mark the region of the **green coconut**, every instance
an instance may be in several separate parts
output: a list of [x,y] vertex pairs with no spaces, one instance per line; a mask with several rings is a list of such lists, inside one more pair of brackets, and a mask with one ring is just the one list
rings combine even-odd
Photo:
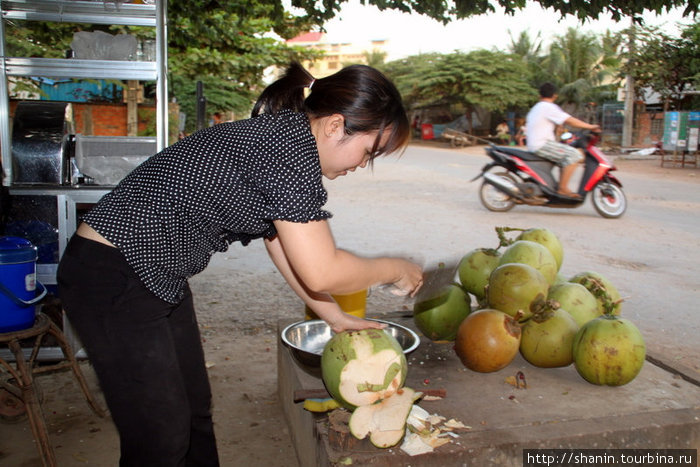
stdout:
[[530,265],[519,263],[507,263],[496,268],[491,274],[487,291],[487,298],[490,307],[501,311],[513,317],[517,317],[521,321],[527,320],[532,314],[531,306],[535,300],[544,300],[547,296],[549,284],[541,273]]
[[471,311],[469,295],[459,286],[452,284],[441,289],[439,294],[431,299],[414,303],[414,322],[419,330],[427,337],[434,341],[454,341],[460,324]]
[[406,378],[408,366],[402,347],[394,337],[380,329],[365,329],[357,331],[345,331],[335,334],[327,343],[322,354],[321,361],[322,379],[330,395],[345,408],[353,410],[357,407],[377,403],[395,394],[403,385]]
[[591,292],[579,283],[565,282],[553,285],[549,290],[547,299],[556,301],[562,309],[571,315],[579,327],[596,318],[601,314],[598,308],[598,302]]
[[531,364],[538,367],[550,368],[569,366],[573,361],[572,347],[574,338],[580,327],[571,315],[562,309],[543,308],[534,313],[532,318],[523,325],[520,346],[520,354]]
[[486,294],[485,289],[487,285],[490,274],[499,265],[500,254],[496,249],[478,248],[469,252],[463,256],[459,264],[458,273],[461,284],[467,292],[472,294],[480,301],[484,300]]
[[550,230],[546,228],[532,228],[522,232],[517,238],[517,240],[523,240],[532,241],[543,245],[551,252],[557,263],[557,270],[559,270],[563,262],[564,254],[563,247],[557,236]]
[[629,320],[615,316],[611,312],[588,322],[577,332],[573,342],[573,350],[574,364],[577,371],[583,378],[592,384],[614,386],[619,386],[629,383],[638,375],[644,365],[646,353],[646,346],[642,335],[638,328]]
[[619,292],[612,282],[599,273],[590,271],[585,271],[577,274],[570,278],[569,282],[582,284],[585,287],[593,294],[597,301],[598,305],[598,314],[601,315],[611,311],[614,315],[620,315],[622,307],[622,300]]
[[536,269],[542,274],[549,284],[554,284],[558,270],[558,265],[553,255],[546,247],[539,243],[526,240],[519,240],[510,245],[502,254],[499,260],[499,265],[510,263],[519,263],[526,264]]
[[568,278],[563,274],[560,272],[558,272],[552,285],[555,285],[568,282]]

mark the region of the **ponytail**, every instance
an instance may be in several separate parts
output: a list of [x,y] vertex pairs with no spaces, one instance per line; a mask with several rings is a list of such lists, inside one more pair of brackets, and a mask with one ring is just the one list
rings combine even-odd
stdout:
[[307,71],[297,62],[293,62],[287,69],[284,75],[279,79],[266,87],[258,99],[252,111],[253,118],[261,113],[277,113],[283,109],[289,109],[298,112],[304,111],[304,88],[311,86],[315,80],[311,74]]
[[[283,109],[306,113],[311,118],[321,118],[336,114],[343,115],[345,122],[345,134],[349,136],[358,133],[378,132],[372,151],[370,160],[379,155],[391,153],[406,146],[410,133],[410,127],[400,94],[392,82],[376,69],[365,65],[351,65],[327,77],[316,79],[297,62],[290,65],[283,76],[265,89],[253,108],[252,115],[256,116],[262,113],[276,113]],[[380,146],[386,132],[390,132],[385,145]],[[309,96],[304,98],[304,88],[310,88]]]

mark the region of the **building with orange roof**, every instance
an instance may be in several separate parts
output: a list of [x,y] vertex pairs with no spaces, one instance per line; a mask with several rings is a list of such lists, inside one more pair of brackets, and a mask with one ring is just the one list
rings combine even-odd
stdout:
[[313,62],[306,61],[302,64],[316,77],[323,77],[334,73],[349,64],[367,64],[366,53],[385,52],[387,40],[379,39],[355,43],[356,42],[337,41],[331,40],[327,34],[322,32],[306,32],[286,41],[287,45],[309,48],[323,52],[323,57]]

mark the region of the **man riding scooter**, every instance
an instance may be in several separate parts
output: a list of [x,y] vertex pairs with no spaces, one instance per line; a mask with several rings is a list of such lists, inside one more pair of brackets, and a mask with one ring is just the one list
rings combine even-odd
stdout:
[[551,161],[561,167],[561,173],[558,191],[561,195],[573,198],[580,198],[579,194],[570,190],[568,186],[570,180],[576,169],[576,164],[581,162],[585,156],[581,151],[571,146],[556,141],[555,130],[557,125],[564,125],[599,132],[601,128],[597,125],[590,124],[571,116],[554,103],[558,96],[556,86],[551,83],[545,83],[539,88],[540,100],[528,113],[526,119],[526,138],[528,150],[535,153],[540,157]]

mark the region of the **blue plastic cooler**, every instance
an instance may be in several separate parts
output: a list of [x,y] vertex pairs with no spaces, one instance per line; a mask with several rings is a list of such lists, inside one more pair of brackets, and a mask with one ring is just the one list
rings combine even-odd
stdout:
[[36,280],[36,263],[38,255],[37,248],[28,240],[18,237],[5,236],[0,238],[0,332],[10,332],[29,328],[33,325],[35,317],[35,305],[46,296],[46,288]]

